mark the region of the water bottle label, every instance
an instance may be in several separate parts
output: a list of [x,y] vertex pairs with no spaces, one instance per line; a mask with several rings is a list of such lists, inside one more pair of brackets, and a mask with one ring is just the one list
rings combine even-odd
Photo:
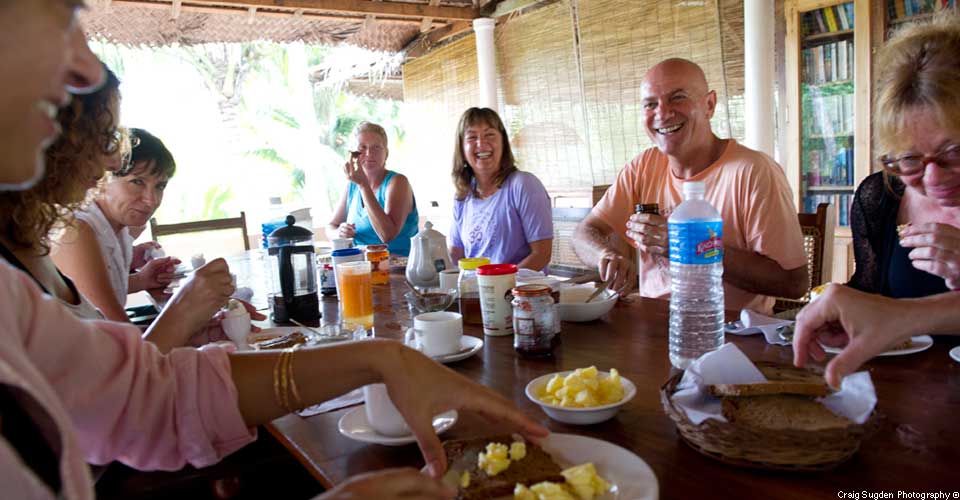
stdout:
[[722,231],[722,221],[692,221],[688,222],[669,222],[669,256],[671,262],[683,264],[713,264],[722,262],[723,254]]

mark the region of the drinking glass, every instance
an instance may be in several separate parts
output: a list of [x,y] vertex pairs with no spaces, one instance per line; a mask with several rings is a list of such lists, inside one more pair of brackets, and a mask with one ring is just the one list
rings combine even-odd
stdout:
[[373,301],[371,264],[367,261],[358,261],[337,264],[336,273],[340,306],[340,318],[342,322],[349,322],[358,323],[369,329],[373,327]]

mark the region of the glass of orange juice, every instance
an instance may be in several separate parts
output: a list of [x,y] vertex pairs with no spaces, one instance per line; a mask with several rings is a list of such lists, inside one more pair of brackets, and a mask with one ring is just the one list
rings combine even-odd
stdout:
[[340,322],[350,322],[362,324],[368,330],[373,327],[374,320],[373,315],[374,309],[373,304],[372,281],[371,263],[367,261],[357,261],[337,264],[336,271],[340,309]]

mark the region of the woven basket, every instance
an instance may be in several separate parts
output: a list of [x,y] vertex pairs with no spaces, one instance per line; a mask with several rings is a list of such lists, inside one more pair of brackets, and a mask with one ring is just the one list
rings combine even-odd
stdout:
[[[733,465],[752,468],[794,471],[815,471],[831,469],[850,458],[859,448],[861,441],[879,427],[880,416],[876,409],[865,424],[852,424],[845,428],[815,431],[797,430],[772,430],[709,419],[695,426],[680,408],[674,405],[672,397],[684,373],[680,372],[669,379],[661,388],[661,401],[666,412],[675,423],[683,440],[694,449],[708,456]],[[803,370],[786,365],[758,362],[758,366],[770,380],[802,380],[809,377],[811,371],[822,375],[822,370]]]

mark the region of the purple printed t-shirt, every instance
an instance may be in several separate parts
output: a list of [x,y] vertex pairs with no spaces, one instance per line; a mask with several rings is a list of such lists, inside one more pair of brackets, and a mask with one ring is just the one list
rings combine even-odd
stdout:
[[463,201],[454,200],[453,221],[448,242],[451,247],[462,247],[466,257],[488,257],[492,263],[508,263],[517,264],[531,253],[529,242],[554,238],[550,198],[542,183],[531,173],[518,171],[509,175],[499,190],[488,198],[478,199],[470,192]]

